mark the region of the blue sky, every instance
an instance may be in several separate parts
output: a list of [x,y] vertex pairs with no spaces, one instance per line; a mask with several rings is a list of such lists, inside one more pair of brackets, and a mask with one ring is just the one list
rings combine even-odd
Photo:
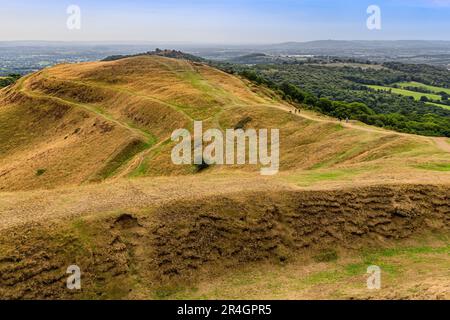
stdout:
[[[210,0],[132,0],[128,1],[110,0],[74,0],[70,1],[52,0],[0,0],[0,19],[2,26],[0,33],[0,41],[7,40],[130,41],[188,42],[195,43],[272,43],[290,41],[305,41],[327,39],[391,40],[404,39],[450,40],[450,0],[270,0]],[[381,8],[382,29],[369,31],[366,26],[368,16],[366,12],[368,5],[377,5]],[[81,30],[69,30],[66,26],[68,15],[66,11],[70,4],[78,5],[81,10]]]

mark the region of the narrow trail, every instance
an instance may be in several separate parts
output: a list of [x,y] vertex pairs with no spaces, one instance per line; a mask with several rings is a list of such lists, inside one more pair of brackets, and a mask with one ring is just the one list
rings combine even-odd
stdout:
[[[115,178],[120,178],[128,175],[141,166],[149,154],[160,147],[170,139],[170,136],[158,142],[152,135],[138,128],[120,120],[103,110],[91,105],[68,100],[48,95],[37,93],[37,92],[25,89],[25,82],[28,77],[23,77],[17,85],[20,92],[28,96],[44,99],[49,99],[68,105],[78,108],[81,108],[119,126],[144,139],[150,146],[134,156],[125,167],[123,171],[118,174]],[[160,103],[183,115],[188,120],[193,122],[195,120],[188,115],[185,111],[176,106],[161,100],[120,87],[111,88],[110,86],[92,83],[88,85],[103,89],[117,91],[125,94],[134,96],[154,102]],[[59,81],[84,85],[87,83],[80,81],[65,80],[58,78]],[[42,72],[41,72],[41,76],[46,79],[51,79]]]
[[20,91],[24,94],[30,97],[34,97],[39,99],[49,99],[64,104],[83,109],[100,117],[109,122],[111,122],[123,128],[144,139],[147,143],[154,144],[154,137],[150,134],[141,129],[137,128],[115,118],[110,114],[91,105],[78,103],[79,102],[69,101],[61,98],[48,95],[41,94],[34,91],[27,90],[20,86]]
[[111,122],[131,132],[131,133],[140,137],[150,146],[134,156],[126,167],[124,172],[119,174],[119,177],[122,177],[130,173],[141,165],[149,153],[166,141],[167,140],[161,141],[158,143],[152,135],[140,129],[130,125],[127,123],[119,120],[115,118],[111,115],[102,110],[95,107],[87,104],[83,104],[65,100],[61,98],[40,94],[26,90],[21,85],[20,90],[22,93],[31,97],[35,97],[45,99],[50,99],[58,102],[76,107],[81,108],[100,117],[109,122]]
[[26,90],[22,90],[23,93],[31,97],[54,100],[55,101],[78,108],[81,108],[100,117],[109,122],[112,122],[125,129],[143,138],[148,142],[152,142],[154,138],[148,133],[140,129],[131,126],[125,122],[118,120],[109,114],[105,112],[87,104],[84,104],[70,101],[56,97],[52,96],[39,94],[35,92],[31,92]]
[[294,111],[299,110],[294,107],[283,105],[270,105],[270,107],[276,108],[290,113],[301,118],[307,119],[313,121],[327,123],[339,124],[346,128],[349,128],[362,131],[387,135],[395,135],[407,137],[412,137],[419,138],[425,140],[430,141],[443,151],[450,153],[450,146],[449,139],[444,137],[429,137],[387,130],[374,128],[366,127],[353,123],[346,123],[345,121],[341,122],[337,120],[332,120],[324,119],[312,116],[304,113],[305,112],[297,113]]
[[[369,127],[365,127],[354,123],[348,123],[335,120],[325,119],[306,114],[305,112],[299,113],[295,113],[296,109],[295,107],[282,104],[276,105],[267,105],[267,106],[288,112],[301,118],[317,122],[339,124],[344,127],[367,132],[388,135],[395,135],[407,137],[414,137],[429,141],[433,143],[440,149],[445,152],[450,153],[450,145],[447,138],[443,137],[428,137]],[[43,98],[51,99],[74,106],[82,108],[118,125],[144,138],[152,147],[144,151],[147,155],[155,146],[154,138],[148,133],[119,120],[104,111],[90,105],[70,101],[57,97],[39,94],[25,89],[24,82],[29,77],[25,77],[19,80],[18,85],[20,91],[28,95]],[[122,92],[155,102],[161,103],[183,114],[190,122],[195,120],[182,110],[176,106],[155,98],[128,90],[124,88],[113,88],[100,84],[90,83],[88,84],[100,88]],[[58,78],[57,80],[87,85],[81,81],[63,80]]]
[[[86,82],[74,80],[68,80],[59,78],[55,78],[59,81],[69,83],[77,84],[86,86],[87,85],[93,87],[112,91],[119,92],[146,100],[162,104],[172,109],[177,112],[181,113],[185,118],[191,121],[195,120],[190,116],[183,110],[179,107],[175,105],[148,95],[143,94],[118,86],[114,86],[91,82]],[[52,79],[42,73],[42,77],[48,80]]]
[[435,141],[438,146],[439,147],[443,150],[444,150],[450,153],[450,144],[448,139],[446,138],[434,138]]
[[171,137],[166,138],[168,139],[163,139],[158,143],[147,149],[135,155],[136,156],[132,159],[131,159],[129,163],[127,163],[123,170],[117,174],[114,178],[117,179],[125,177],[129,175],[130,175],[143,164],[146,158],[150,153],[155,151],[156,150],[164,144],[171,140]]

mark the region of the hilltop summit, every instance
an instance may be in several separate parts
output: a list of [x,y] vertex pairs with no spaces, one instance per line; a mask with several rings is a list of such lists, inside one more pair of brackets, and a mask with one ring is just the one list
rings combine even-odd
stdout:
[[201,62],[205,60],[202,58],[176,50],[162,49],[157,48],[153,51],[150,51],[133,55],[118,55],[106,57],[106,58],[101,61],[113,61],[122,59],[126,58],[142,56],[157,56],[178,59],[182,59],[197,62]]

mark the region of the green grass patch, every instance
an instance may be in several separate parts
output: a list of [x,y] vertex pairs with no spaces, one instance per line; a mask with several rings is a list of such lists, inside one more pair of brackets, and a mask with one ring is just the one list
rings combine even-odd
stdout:
[[134,178],[137,177],[145,176],[148,171],[149,167],[149,160],[148,158],[144,158],[140,165],[130,174],[130,177]]
[[90,227],[86,221],[80,218],[75,220],[74,220],[72,224],[72,227],[75,231],[77,235],[79,240],[83,243],[84,247],[91,248],[92,248],[92,243],[93,245],[90,229]]
[[447,243],[446,245],[437,247],[426,246],[408,247],[397,247],[378,250],[363,250],[362,255],[363,259],[366,264],[375,264],[378,262],[383,262],[387,261],[386,259],[398,257],[402,256],[411,259],[417,258],[417,256],[422,255],[429,255],[436,254],[434,255],[449,254],[450,256],[450,244]]
[[147,144],[151,145],[155,145],[158,141],[157,137],[147,130],[144,130],[135,125],[133,122],[128,122],[126,123],[128,127],[134,129],[138,131],[145,136],[147,140]]
[[165,287],[160,287],[154,290],[152,294],[154,299],[159,300],[166,300],[170,298],[173,298],[173,296],[181,293],[185,291],[186,291],[186,289],[181,287],[169,286],[163,286]]
[[402,83],[397,83],[395,84],[403,88],[408,87],[422,88],[433,92],[436,93],[444,92],[448,94],[450,94],[450,88],[445,88],[428,85],[422,83],[416,82],[400,82]]
[[313,259],[317,262],[329,262],[338,260],[338,255],[336,251],[337,250],[329,249],[331,250],[326,250],[313,257]]
[[106,165],[100,172],[96,174],[96,177],[92,180],[96,181],[99,180],[103,180],[112,177],[118,169],[130,161],[134,156],[143,151],[151,147],[151,145],[142,141],[138,140],[133,140],[124,147],[119,153],[114,156],[108,161]]
[[368,171],[368,169],[336,169],[328,171],[307,171],[297,174],[292,175],[287,180],[301,186],[309,186],[319,182],[330,181],[347,180],[352,178],[364,172]]
[[366,145],[357,145],[354,147],[336,154],[330,159],[324,161],[316,164],[312,167],[311,168],[312,170],[317,169],[329,167],[343,162],[364,152],[370,148]]
[[386,86],[368,85],[368,87],[372,88],[372,89],[384,91],[389,91],[395,94],[412,97],[416,100],[419,100],[424,96],[432,100],[441,100],[442,98],[440,95],[425,93],[416,92],[403,89],[387,87]]
[[426,163],[428,164],[423,164],[415,166],[413,167],[425,170],[434,171],[446,172],[450,171],[450,163]]
[[364,263],[352,263],[345,266],[344,267],[345,272],[347,276],[351,277],[361,275],[366,273],[368,265]]
[[315,273],[306,277],[302,282],[307,285],[333,284],[338,282],[342,280],[345,276],[346,275],[338,270],[332,270],[330,271],[323,271]]
[[138,167],[132,171],[129,175],[129,177],[134,178],[145,176],[150,168],[149,165],[151,158],[161,153],[162,152],[164,147],[165,147],[172,142],[170,138],[169,138],[158,145],[153,147],[149,147],[151,148],[150,153],[152,153],[145,156],[145,157]]
[[[450,247],[448,243],[448,237],[444,236],[441,246],[428,246],[422,245],[406,247],[400,246],[378,249],[365,249],[355,254],[349,262],[339,261],[334,261],[334,255],[333,250],[326,250],[320,253],[328,257],[330,252],[333,259],[326,259],[317,271],[302,273],[291,272],[295,267],[288,264],[262,268],[254,267],[219,277],[218,282],[212,280],[212,287],[210,280],[205,288],[198,287],[188,288],[179,291],[175,288],[164,288],[158,292],[158,297],[165,299],[224,299],[255,298],[260,293],[273,297],[284,298],[287,293],[320,290],[329,286],[342,288],[344,293],[348,288],[365,289],[366,285],[367,268],[372,265],[380,266],[383,283],[395,284],[400,283],[405,279],[404,271],[417,266],[420,272],[426,272],[430,265],[436,264],[443,270],[448,264],[446,257],[450,255]],[[336,298],[342,298],[342,294],[336,292]]]

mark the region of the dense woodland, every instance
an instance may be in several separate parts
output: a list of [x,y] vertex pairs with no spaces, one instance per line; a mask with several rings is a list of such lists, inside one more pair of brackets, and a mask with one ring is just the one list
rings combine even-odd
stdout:
[[[445,136],[450,137],[450,110],[441,107],[428,104],[426,100],[416,101],[412,98],[369,88],[365,85],[377,85],[390,86],[398,82],[416,81],[425,84],[446,88],[450,88],[450,71],[441,68],[425,65],[409,65],[398,63],[386,63],[382,65],[375,65],[368,63],[363,67],[347,66],[337,66],[315,63],[240,65],[223,63],[215,65],[228,72],[238,74],[256,83],[265,85],[280,92],[284,98],[331,116],[342,119],[348,118],[361,121],[365,123],[402,132],[433,136]],[[442,100],[440,104],[447,104],[449,100]]]
[[0,88],[2,88],[12,84],[18,80],[21,76],[22,75],[16,74],[12,74],[6,77],[1,77],[0,80]]

